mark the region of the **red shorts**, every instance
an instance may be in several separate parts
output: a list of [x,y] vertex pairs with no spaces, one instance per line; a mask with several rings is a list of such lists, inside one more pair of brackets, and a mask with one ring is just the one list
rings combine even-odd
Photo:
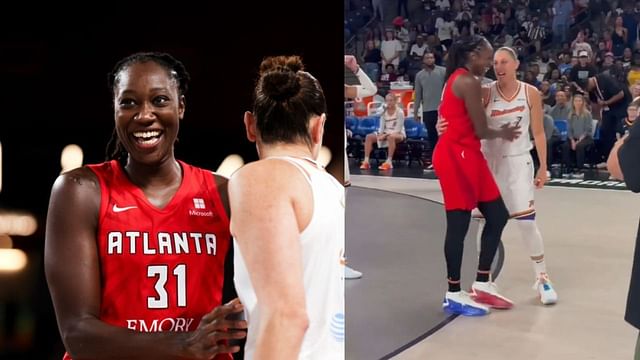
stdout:
[[500,197],[499,189],[480,149],[471,149],[449,141],[441,141],[437,143],[433,156],[434,169],[439,179],[444,198],[445,210],[463,210],[470,211],[477,207],[477,203],[494,201]]

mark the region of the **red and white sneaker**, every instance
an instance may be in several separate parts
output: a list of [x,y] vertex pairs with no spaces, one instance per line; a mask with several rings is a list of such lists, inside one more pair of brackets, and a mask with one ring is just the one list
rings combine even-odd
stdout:
[[499,309],[509,309],[513,307],[513,302],[507,298],[503,296],[498,293],[498,289],[496,284],[492,282],[481,282],[475,281],[472,286],[470,295],[472,299],[479,303],[484,304],[492,308]]

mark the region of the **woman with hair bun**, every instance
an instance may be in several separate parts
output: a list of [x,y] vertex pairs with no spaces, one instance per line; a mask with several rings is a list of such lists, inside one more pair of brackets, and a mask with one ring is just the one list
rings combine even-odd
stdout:
[[344,222],[344,187],[317,162],[322,142],[326,112],[325,98],[318,80],[305,71],[301,59],[296,56],[267,57],[260,66],[260,75],[255,88],[253,110],[244,114],[244,121],[248,139],[256,144],[259,160],[242,167],[230,179],[231,230],[234,237],[235,256],[234,260],[236,289],[245,309],[245,315],[249,327],[245,349],[245,359],[344,359],[344,282],[343,278]]

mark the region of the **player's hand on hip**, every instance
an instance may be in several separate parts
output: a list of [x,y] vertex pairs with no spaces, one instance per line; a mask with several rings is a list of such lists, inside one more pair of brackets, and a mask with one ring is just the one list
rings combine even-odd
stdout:
[[439,136],[440,136],[446,131],[448,127],[448,123],[447,120],[442,117],[438,117],[438,119],[436,125],[436,129]]
[[243,306],[238,299],[234,300],[226,304],[217,307],[207,314],[203,316],[196,330],[192,332],[190,332],[186,340],[185,349],[189,358],[200,359],[213,359],[216,355],[224,353],[234,353],[239,351],[241,347],[228,344],[229,340],[237,340],[245,338],[247,325],[246,321],[231,319],[242,313]]

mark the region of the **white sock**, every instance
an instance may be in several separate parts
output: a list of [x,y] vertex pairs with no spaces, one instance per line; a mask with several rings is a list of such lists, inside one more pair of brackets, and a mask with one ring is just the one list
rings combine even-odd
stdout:
[[392,158],[387,158],[386,162],[391,163],[392,163]]
[[369,157],[367,156],[366,155],[363,162],[368,163],[369,161]]
[[[535,220],[516,220],[517,224],[520,229],[523,240],[529,251],[530,257],[539,257],[544,255],[544,249],[543,240]],[[546,273],[546,265],[543,257],[541,260],[532,260],[535,274],[537,277],[541,273]]]
[[536,277],[538,277],[540,274],[545,273],[546,275],[546,266],[545,262],[544,257],[542,259],[538,260],[532,260],[533,262],[533,266]]

